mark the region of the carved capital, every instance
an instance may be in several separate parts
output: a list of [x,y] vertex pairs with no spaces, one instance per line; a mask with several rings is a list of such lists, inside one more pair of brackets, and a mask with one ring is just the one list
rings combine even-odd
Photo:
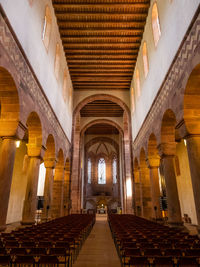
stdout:
[[171,142],[167,143],[160,143],[162,144],[158,145],[158,149],[160,157],[162,158],[168,156],[174,156],[176,153],[176,143],[174,142]]

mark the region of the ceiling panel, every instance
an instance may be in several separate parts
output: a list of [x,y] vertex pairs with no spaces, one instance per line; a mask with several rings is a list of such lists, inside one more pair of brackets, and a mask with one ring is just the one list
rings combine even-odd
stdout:
[[106,100],[96,100],[85,105],[80,111],[81,117],[122,117],[123,115],[123,109],[117,104],[113,102]]
[[118,129],[113,126],[108,124],[103,124],[104,123],[100,124],[97,124],[92,126],[85,131],[85,134],[92,135],[105,135],[109,134],[110,135],[114,135],[119,134],[119,133]]
[[143,33],[150,2],[150,0],[52,0],[55,11],[63,45],[73,85],[74,90],[85,90],[89,89],[94,90],[129,90],[135,65]]

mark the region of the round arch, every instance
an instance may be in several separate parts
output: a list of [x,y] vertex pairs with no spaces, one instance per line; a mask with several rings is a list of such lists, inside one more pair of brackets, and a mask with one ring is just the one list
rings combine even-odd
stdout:
[[15,136],[16,132],[19,122],[20,110],[19,97],[17,88],[14,80],[12,76],[9,72],[9,71],[2,67],[0,67],[0,136]]
[[185,90],[184,95],[184,101],[183,105],[184,113],[184,119],[187,130],[189,134],[200,134],[200,89],[199,85],[200,83],[200,64],[198,64],[192,71],[188,79]]
[[86,151],[93,145],[99,142],[105,142],[110,144],[114,147],[117,152],[118,152],[119,149],[119,145],[112,139],[108,137],[96,137],[92,139],[86,143],[85,148]]
[[96,100],[108,100],[113,102],[117,104],[127,113],[130,122],[130,111],[128,107],[121,99],[111,95],[105,94],[96,94],[91,96],[90,96],[84,99],[80,102],[79,102],[75,108],[73,114],[74,119],[78,113],[79,115],[80,110],[87,104]]
[[105,124],[109,124],[113,126],[118,129],[119,133],[123,136],[123,131],[122,129],[118,124],[111,120],[105,119],[98,119],[94,120],[85,125],[81,130],[81,137],[87,129],[96,124],[100,124],[104,123]]

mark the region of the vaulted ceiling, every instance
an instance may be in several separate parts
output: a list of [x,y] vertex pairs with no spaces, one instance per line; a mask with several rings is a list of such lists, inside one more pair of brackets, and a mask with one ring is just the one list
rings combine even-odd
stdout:
[[82,90],[86,89],[95,90],[107,90],[116,89],[129,90],[136,61],[143,33],[150,2],[150,0],[52,0],[56,15],[62,41],[72,81],[74,90]]

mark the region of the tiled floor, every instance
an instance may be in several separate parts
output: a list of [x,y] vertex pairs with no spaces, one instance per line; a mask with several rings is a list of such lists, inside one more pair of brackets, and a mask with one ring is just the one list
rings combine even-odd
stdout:
[[85,242],[77,259],[73,267],[121,267],[120,263],[111,234],[108,224],[106,215],[97,215],[96,220],[96,222],[89,236]]

